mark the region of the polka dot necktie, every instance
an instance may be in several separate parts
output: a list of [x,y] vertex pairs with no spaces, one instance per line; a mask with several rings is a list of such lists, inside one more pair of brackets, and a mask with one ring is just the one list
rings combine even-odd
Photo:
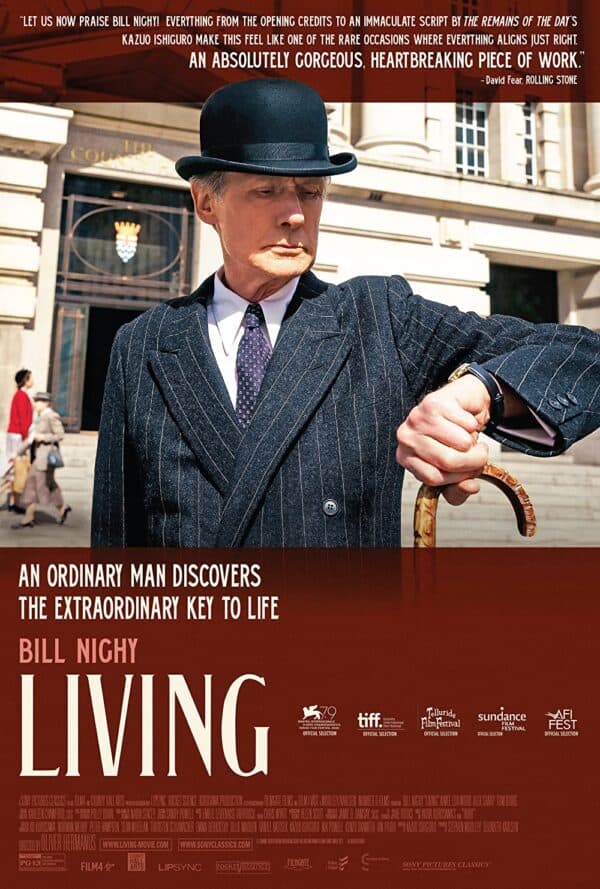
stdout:
[[260,389],[272,351],[260,327],[264,324],[264,316],[263,311],[259,304],[250,304],[246,310],[244,320],[245,331],[238,347],[236,362],[237,382],[236,415],[242,428],[246,429],[252,418]]

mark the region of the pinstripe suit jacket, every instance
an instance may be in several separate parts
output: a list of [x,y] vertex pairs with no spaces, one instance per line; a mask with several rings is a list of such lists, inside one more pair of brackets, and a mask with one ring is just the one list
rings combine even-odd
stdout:
[[[600,425],[600,337],[582,328],[532,324],[500,315],[486,319],[416,297],[402,278],[357,278],[338,286],[328,285],[309,273],[303,275],[274,349],[251,424],[244,433],[239,426],[208,340],[206,309],[212,294],[212,277],[189,297],[162,304],[120,329],[114,344],[104,400],[96,468],[92,545],[209,546],[397,546],[400,541],[400,504],[403,470],[395,461],[395,429],[426,393],[440,385],[463,360],[479,361],[510,386],[560,433],[554,450],[516,443],[521,450],[550,456]],[[328,516],[323,507],[326,500],[335,500],[336,513]]]

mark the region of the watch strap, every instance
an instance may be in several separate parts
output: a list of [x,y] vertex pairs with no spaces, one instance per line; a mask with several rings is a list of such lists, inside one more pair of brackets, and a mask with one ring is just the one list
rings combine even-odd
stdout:
[[448,381],[453,381],[468,373],[473,375],[479,379],[486,388],[490,396],[490,424],[497,425],[504,419],[504,398],[501,386],[493,375],[485,368],[481,365],[476,363],[469,363],[462,365],[452,373]]

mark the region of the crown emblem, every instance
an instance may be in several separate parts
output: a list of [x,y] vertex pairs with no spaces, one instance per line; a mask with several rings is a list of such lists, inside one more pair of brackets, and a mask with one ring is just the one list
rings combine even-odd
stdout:
[[133,222],[123,221],[118,221],[114,223],[116,235],[115,236],[115,249],[120,259],[125,263],[129,262],[134,256],[137,250],[138,236],[141,229],[141,225]]

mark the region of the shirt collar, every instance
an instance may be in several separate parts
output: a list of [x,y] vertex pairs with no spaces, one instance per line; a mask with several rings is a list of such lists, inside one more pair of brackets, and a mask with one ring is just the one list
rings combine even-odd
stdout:
[[[225,353],[230,354],[243,321],[249,302],[227,287],[221,279],[222,268],[214,275],[214,289],[211,307]],[[274,347],[286,310],[297,288],[299,277],[295,277],[273,294],[259,302],[264,314],[271,347]]]

